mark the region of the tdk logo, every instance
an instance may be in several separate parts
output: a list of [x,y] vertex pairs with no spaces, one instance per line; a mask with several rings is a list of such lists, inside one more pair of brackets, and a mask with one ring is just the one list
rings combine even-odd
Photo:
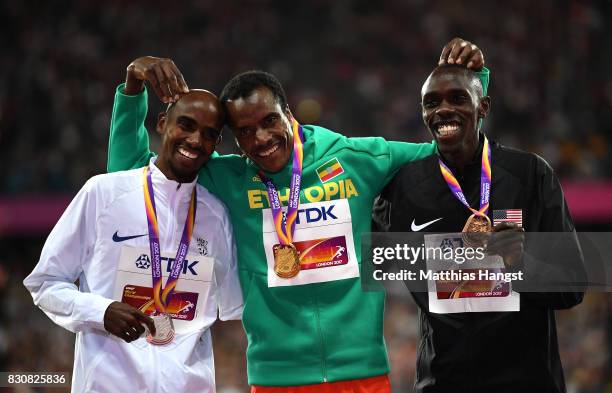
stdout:
[[333,209],[336,205],[332,205],[327,207],[323,206],[319,208],[314,207],[305,209],[299,209],[296,221],[296,224],[300,224],[303,219],[307,223],[311,223],[321,221],[326,221],[332,219],[338,219],[333,213]]
[[[192,275],[198,275],[197,271],[195,270],[195,266],[200,262],[196,260],[189,261],[186,258],[183,262],[182,274],[187,274],[188,272]],[[148,255],[142,254],[136,259],[135,264],[137,268],[142,269],[150,269],[151,263]],[[170,273],[173,264],[176,258],[161,257],[162,267],[165,263],[167,273]]]

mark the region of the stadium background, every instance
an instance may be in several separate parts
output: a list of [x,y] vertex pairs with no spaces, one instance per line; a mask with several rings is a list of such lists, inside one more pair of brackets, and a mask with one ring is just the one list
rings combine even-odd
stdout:
[[[145,4],[115,0],[101,5],[94,1],[64,2],[3,1],[0,5],[2,53],[0,57],[0,154],[2,158],[0,191],[0,371],[71,371],[74,335],[52,324],[34,305],[21,283],[37,261],[44,239],[72,196],[90,176],[105,172],[109,123],[114,91],[130,61],[145,54],[173,58],[191,87],[207,88],[217,93],[233,74],[256,67],[275,73],[284,83],[292,109],[302,123],[316,123],[352,136],[379,135],[398,140],[423,141],[429,139],[420,119],[419,88],[437,60],[442,45],[456,35],[471,40],[481,47],[492,73],[490,92],[493,100],[492,113],[484,128],[493,139],[543,155],[556,170],[563,183],[579,231],[609,231],[612,227],[612,167],[609,152],[612,127],[612,77],[610,73],[612,28],[606,21],[612,13],[611,1],[512,0],[507,2],[402,0],[379,2],[340,0],[331,2],[316,0],[301,3],[260,0],[240,2],[198,1],[174,3],[150,1]],[[612,296],[594,292],[576,309],[557,313],[560,345],[570,393],[612,392],[610,357],[612,350]],[[411,391],[416,349],[416,310],[410,297],[403,293],[389,296],[385,330],[392,367],[392,383],[396,392]],[[239,323],[224,323],[214,329],[218,392],[246,392],[244,356],[245,339]],[[148,126],[153,127],[155,113],[162,107],[151,93]],[[233,138],[227,131],[220,152],[234,152]]]

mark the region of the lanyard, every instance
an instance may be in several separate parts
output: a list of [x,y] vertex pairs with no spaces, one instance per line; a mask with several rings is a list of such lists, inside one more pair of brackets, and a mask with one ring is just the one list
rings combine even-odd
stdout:
[[258,173],[259,177],[265,185],[267,189],[275,227],[280,244],[285,245],[292,243],[295,229],[295,224],[298,212],[300,190],[303,167],[303,134],[302,127],[294,118],[292,122],[293,140],[293,162],[292,175],[290,185],[290,191],[286,216],[282,212],[282,208],[277,190],[272,180],[265,176],[261,169]]
[[476,216],[486,216],[488,212],[490,196],[492,175],[491,174],[491,153],[488,139],[484,134],[484,141],[481,168],[480,202],[479,210],[470,207],[456,178],[450,169],[443,162],[439,157],[439,165],[443,177],[454,196],[473,212]]
[[169,303],[177,283],[183,267],[183,263],[187,255],[195,221],[196,211],[196,188],[194,187],[192,192],[189,209],[175,259],[165,286],[162,291],[162,275],[160,243],[159,238],[159,230],[156,212],[153,188],[151,178],[151,171],[149,166],[144,168],[143,177],[143,183],[145,207],[148,225],[150,249],[151,253],[151,267],[154,301],[156,312],[161,313],[166,312],[166,308]]

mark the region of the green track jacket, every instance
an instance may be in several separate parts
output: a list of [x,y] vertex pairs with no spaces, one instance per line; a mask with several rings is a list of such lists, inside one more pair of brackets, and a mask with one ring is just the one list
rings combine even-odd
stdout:
[[[436,145],[389,142],[379,137],[349,138],[321,127],[306,124],[303,128],[305,138],[302,185],[295,241],[300,251],[302,270],[295,279],[279,279],[273,272],[272,246],[277,240],[270,223],[270,213],[266,188],[257,176],[257,168],[253,162],[237,155],[219,156],[211,159],[200,171],[198,181],[227,205],[232,220],[238,251],[239,276],[244,298],[243,324],[248,338],[247,360],[249,384],[268,386],[288,386],[347,380],[388,374],[389,368],[383,334],[384,292],[362,292],[359,275],[359,265],[361,261],[361,234],[370,231],[373,200],[403,164],[434,154]],[[147,131],[144,124],[147,110],[147,92],[132,96],[123,95],[121,84],[116,93],[112,118],[108,165],[109,172],[146,166],[151,155]],[[277,187],[282,203],[286,205],[292,165],[291,159],[281,172],[268,175]]]

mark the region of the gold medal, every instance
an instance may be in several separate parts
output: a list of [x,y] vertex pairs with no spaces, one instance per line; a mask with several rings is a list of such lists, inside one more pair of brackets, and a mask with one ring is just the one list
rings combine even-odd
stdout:
[[464,241],[468,246],[477,247],[481,247],[486,246],[492,227],[491,221],[487,215],[482,215],[472,214],[468,219],[464,225],[462,237]]
[[297,251],[294,245],[292,243],[285,245],[276,244],[273,249],[274,255],[274,270],[277,275],[282,278],[291,278],[296,276],[300,270],[300,263]]

